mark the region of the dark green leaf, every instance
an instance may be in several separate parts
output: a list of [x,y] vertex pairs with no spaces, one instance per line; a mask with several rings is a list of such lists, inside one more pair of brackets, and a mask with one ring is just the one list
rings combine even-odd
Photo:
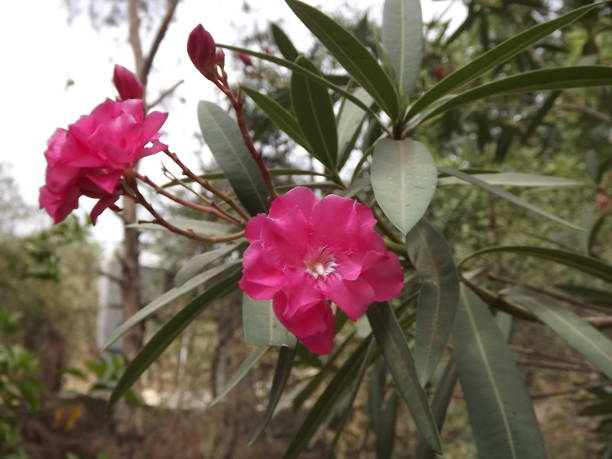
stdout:
[[251,98],[266,115],[277,127],[283,131],[294,141],[306,149],[310,149],[299,126],[297,121],[290,111],[289,111],[273,99],[250,88],[242,86],[242,90]]
[[580,298],[584,301],[591,304],[601,306],[612,307],[612,291],[597,289],[580,285],[564,284],[556,285],[556,286],[572,295]]
[[[293,109],[300,127],[310,147],[310,153],[329,169],[335,170],[338,152],[338,143],[336,123],[331,99],[326,88],[310,80],[299,73],[293,72],[291,79],[291,98]],[[317,68],[305,57],[301,56],[296,60],[297,64],[314,73],[318,73]]]
[[532,405],[510,349],[485,304],[474,294],[466,288],[461,288],[461,302],[456,318],[453,332],[454,356],[480,458],[519,459],[527,458],[534,459],[547,457],[546,452]]
[[576,269],[584,273],[598,278],[612,284],[612,266],[609,265],[599,260],[570,252],[560,250],[530,246],[500,246],[483,249],[476,252],[461,261],[460,265],[462,265],[468,260],[488,253],[505,252],[538,258],[550,261]]
[[563,224],[573,229],[581,230],[582,228],[543,210],[519,198],[505,190],[491,185],[484,181],[479,179],[473,175],[466,174],[462,172],[442,167],[438,167],[439,171],[455,177],[459,179],[477,186],[485,190],[490,193],[494,194],[513,203],[556,222]]
[[241,271],[236,268],[233,274],[194,299],[171,319],[147,342],[139,353],[129,365],[119,380],[108,401],[108,408],[112,407],[136,381],[140,376],[200,313],[214,300],[232,291],[241,276]]
[[594,251],[596,242],[599,234],[602,229],[607,218],[612,215],[612,212],[605,212],[600,215],[596,220],[592,226],[589,232],[587,244],[587,248],[589,256],[596,256]]
[[281,54],[284,58],[290,61],[295,61],[299,54],[297,50],[289,38],[282,29],[281,27],[274,23],[271,23],[270,26],[271,35]]
[[354,381],[364,360],[368,360],[371,348],[372,336],[364,340],[338,370],[326,388],[310,410],[298,431],[294,436],[283,457],[285,459],[291,459],[299,457],[310,442],[313,436],[319,429],[342,396],[350,389],[351,385]]
[[[457,381],[456,363],[451,359],[446,366],[444,372],[440,381],[436,387],[431,403],[434,416],[439,431],[442,431],[446,416],[447,411],[450,404]],[[417,445],[415,459],[435,459],[435,453],[422,439]]]
[[216,405],[219,402],[243,379],[254,365],[257,363],[269,348],[267,347],[258,347],[253,350],[241,364],[234,374],[229,379],[217,395],[217,397],[210,402],[209,407]]
[[406,245],[409,256],[421,279],[422,285],[419,293],[415,337],[415,361],[420,383],[423,387],[429,381],[441,358],[451,333],[459,299],[459,281],[451,250],[444,236],[423,218],[406,236]]
[[297,0],[286,0],[286,2],[296,15],[306,26],[324,45],[338,61],[359,84],[368,91],[384,111],[394,120],[399,116],[399,97],[394,86],[388,76],[373,56],[357,38],[343,27],[317,9]]
[[212,268],[193,277],[180,286],[169,290],[152,301],[129,318],[113,331],[107,343],[105,344],[103,349],[107,349],[110,345],[126,333],[131,327],[150,316],[166,305],[197,288],[206,282],[223,273],[236,267],[236,265],[241,263],[241,259],[232,262]]
[[[226,224],[212,221],[195,219],[182,217],[167,218],[167,221],[173,225],[185,231],[192,231],[195,233],[208,236],[221,236],[230,234],[239,231],[239,228]],[[136,223],[128,225],[128,227],[143,229],[151,229],[155,230],[170,231],[165,227],[156,223]]]
[[290,69],[295,72],[299,72],[304,76],[330,89],[340,95],[350,100],[354,103],[359,106],[365,111],[382,126],[382,122],[378,120],[377,113],[371,108],[352,95],[351,92],[337,85],[336,81],[341,79],[344,85],[346,78],[343,76],[337,76],[327,75],[324,79],[319,75],[309,71],[297,64],[291,61],[266,54],[235,46],[217,43],[217,47],[226,49],[245,54],[265,60]]
[[422,56],[422,18],[420,1],[410,0],[385,0],[383,10],[383,20],[381,32],[383,45],[386,51],[388,59],[393,68],[400,93],[406,100],[413,90],[419,73]]
[[557,301],[549,297],[529,290],[516,288],[503,293],[504,297],[509,300],[522,306],[531,312],[547,325],[565,341],[609,377],[612,378],[612,341],[569,309],[563,306]]
[[242,243],[235,243],[222,246],[220,248],[196,255],[185,262],[177,272],[174,278],[174,283],[177,288],[199,273],[207,266],[214,261],[226,255],[240,247]]
[[[501,186],[528,187],[536,187],[553,188],[564,187],[587,186],[583,183],[561,177],[525,173],[509,172],[503,172],[499,173],[482,173],[468,174],[490,185]],[[455,177],[445,177],[438,180],[438,186],[449,185],[464,185],[469,182]]]
[[392,223],[405,235],[424,215],[433,196],[436,187],[437,179],[436,167],[430,152],[425,145],[410,139],[398,140],[382,139],[375,145],[371,169],[371,181],[375,196],[382,210]]
[[552,68],[532,71],[509,77],[468,90],[448,100],[427,113],[420,121],[420,123],[439,114],[473,101],[494,96],[523,92],[604,86],[612,86],[612,68],[601,66],[576,66],[570,67]]
[[377,341],[383,353],[388,368],[395,382],[396,389],[401,396],[412,415],[418,430],[432,449],[441,454],[442,448],[438,432],[425,394],[419,382],[414,362],[405,337],[390,306],[386,303],[376,303],[368,308],[367,315]]
[[277,363],[268,400],[268,404],[262,420],[254,433],[247,444],[251,445],[265,429],[272,418],[290,375],[293,364],[296,351],[296,347],[286,347],[282,346],[279,351]]
[[198,105],[198,117],[202,134],[216,160],[228,179],[241,203],[250,214],[267,213],[268,203],[266,186],[256,163],[243,141],[238,125],[222,108],[215,104],[207,101],[200,101]]
[[578,19],[593,9],[606,2],[596,4],[591,4],[577,9],[555,19],[535,26],[518,34],[486,52],[465,66],[449,75],[420,97],[413,105],[406,116],[408,120],[432,103],[459,87],[478,77],[493,68],[503,63],[542,38]]

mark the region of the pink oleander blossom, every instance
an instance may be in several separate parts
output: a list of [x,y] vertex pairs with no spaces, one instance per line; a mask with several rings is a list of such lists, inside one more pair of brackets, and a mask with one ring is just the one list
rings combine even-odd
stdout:
[[297,187],[272,201],[269,215],[261,214],[249,220],[246,229],[246,236],[250,244],[244,255],[244,268],[239,287],[251,297],[257,299],[273,299],[273,308],[280,322],[290,331],[312,352],[326,354],[332,351],[335,323],[330,302],[335,303],[350,319],[355,320],[362,316],[373,302],[390,300],[399,294],[403,286],[403,273],[396,255],[387,251],[383,240],[373,229],[376,222],[370,209],[354,200],[332,195],[319,199],[309,188]]
[[159,142],[159,130],[167,118],[167,113],[153,112],[145,116],[143,100],[133,99],[117,102],[108,99],[93,110],[90,115],[84,115],[66,129],[58,128],[48,142],[48,148],[45,154],[47,160],[46,183],[40,190],[39,203],[57,223],[63,221],[78,205],[79,196],[86,196],[100,200],[91,211],[91,219],[94,224],[99,214],[107,208],[118,210],[115,203],[123,191],[120,181],[122,175],[127,171],[132,169],[140,158],[164,150],[167,146]]

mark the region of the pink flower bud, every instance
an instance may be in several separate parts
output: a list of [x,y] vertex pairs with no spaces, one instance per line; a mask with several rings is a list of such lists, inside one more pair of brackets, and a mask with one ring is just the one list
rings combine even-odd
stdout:
[[215,42],[210,33],[205,30],[201,24],[198,24],[192,31],[189,36],[187,46],[188,54],[194,65],[202,74],[208,78],[214,71],[214,67],[216,63],[217,59]]
[[247,54],[243,53],[237,53],[237,57],[242,61],[245,66],[252,66],[253,64],[251,59]]
[[119,94],[119,100],[136,99],[142,99],[144,94],[144,87],[136,75],[124,67],[119,65],[115,65],[113,76],[113,83]]
[[223,51],[224,50],[219,49],[217,51],[216,49],[215,64],[218,66],[222,69],[224,68],[225,62],[225,55]]

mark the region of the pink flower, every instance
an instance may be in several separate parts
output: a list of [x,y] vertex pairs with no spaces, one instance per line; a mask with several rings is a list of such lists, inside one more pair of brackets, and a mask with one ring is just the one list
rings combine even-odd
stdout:
[[[195,67],[208,79],[215,74],[215,67],[219,58],[216,52],[216,46],[213,38],[209,32],[205,30],[200,23],[193,29],[188,38],[187,48],[188,54]],[[219,57],[224,57],[222,53]]]
[[250,56],[244,53],[237,53],[237,57],[241,60],[244,65],[248,67],[248,66],[252,66],[253,64],[251,59]]
[[373,302],[390,300],[399,294],[403,286],[403,274],[397,256],[388,252],[382,239],[373,229],[376,222],[369,208],[353,200],[334,195],[318,199],[310,189],[298,186],[272,202],[269,215],[261,214],[249,220],[245,234],[251,244],[244,254],[244,271],[239,287],[254,299],[273,299],[273,308],[279,320],[312,352],[325,355],[332,350],[335,323],[330,301],[336,304],[352,321],[362,316]]
[[[62,221],[78,206],[79,196],[87,196],[99,200],[91,212],[91,219],[94,224],[99,214],[107,208],[118,210],[115,203],[123,191],[120,181],[122,175],[133,168],[140,158],[164,150],[167,146],[159,142],[159,130],[167,118],[167,114],[158,112],[145,115],[143,101],[135,99],[119,102],[108,100],[97,106],[90,115],[83,116],[67,129],[57,129],[48,142],[48,148],[45,154],[47,160],[46,183],[40,190],[39,201],[40,207],[46,209],[56,224]],[[151,141],[151,146],[145,147]]]
[[144,87],[136,75],[124,67],[119,65],[115,65],[113,75],[113,83],[119,94],[119,100],[136,99],[142,99],[144,94]]

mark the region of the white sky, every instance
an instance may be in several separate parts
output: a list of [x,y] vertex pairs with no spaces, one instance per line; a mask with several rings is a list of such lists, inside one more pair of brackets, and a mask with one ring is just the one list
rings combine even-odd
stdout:
[[[37,207],[39,187],[44,183],[46,141],[57,127],[65,127],[90,111],[107,97],[114,98],[115,91],[111,83],[112,68],[115,62],[133,69],[133,58],[127,40],[127,26],[103,29],[97,33],[92,27],[86,13],[79,16],[69,25],[62,0],[20,0],[6,3],[0,16],[0,61],[4,70],[1,75],[3,108],[0,112],[3,145],[0,163],[7,163],[26,203]],[[155,99],[159,90],[170,86],[182,78],[185,82],[175,94],[186,101],[162,107],[171,114],[164,127],[162,139],[189,164],[196,164],[194,153],[198,145],[192,135],[197,130],[196,105],[200,99],[217,100],[213,86],[192,67],[185,50],[187,35],[199,21],[220,42],[239,45],[238,29],[243,36],[255,23],[263,30],[269,21],[285,20],[284,27],[299,48],[307,46],[309,34],[282,0],[253,0],[254,10],[248,15],[241,11],[242,0],[183,0],[179,5],[175,22],[171,25],[155,61],[155,68],[149,79],[149,100]],[[107,211],[99,219],[93,233],[108,249],[121,240],[122,230],[118,219]],[[425,20],[439,14],[452,2],[423,0],[423,13]],[[353,5],[370,9],[370,18],[379,21],[383,0],[352,0]],[[160,163],[154,156],[142,161],[141,170],[163,182],[159,169]],[[327,12],[333,12],[342,1],[336,0],[309,2]],[[452,22],[457,25],[466,14],[459,1],[452,8]],[[94,201],[81,199],[81,216],[92,207]],[[48,217],[40,217],[41,227],[52,223]],[[67,88],[67,80],[73,80],[74,84]],[[226,61],[235,61],[229,55]]]

